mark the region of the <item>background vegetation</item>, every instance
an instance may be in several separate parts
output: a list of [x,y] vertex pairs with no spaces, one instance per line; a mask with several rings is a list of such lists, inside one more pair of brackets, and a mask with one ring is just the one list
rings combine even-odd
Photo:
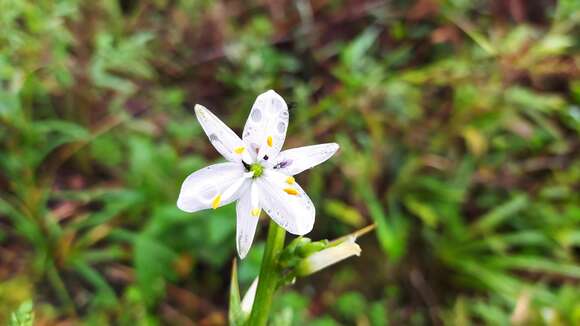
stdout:
[[[443,0],[393,1],[305,0],[294,1],[78,0],[0,1],[0,321],[28,319],[33,308],[36,324],[143,325],[224,325],[231,263],[235,253],[235,207],[185,215],[174,206],[180,185],[188,173],[220,159],[207,140],[193,114],[194,103],[206,105],[240,132],[255,96],[272,87],[292,103],[287,148],[335,140],[342,149],[330,162],[298,178],[318,207],[312,239],[335,238],[374,221],[376,233],[361,239],[362,255],[302,281],[278,295],[274,325],[330,325],[517,324],[580,325],[580,41],[580,5],[577,0],[495,1]],[[265,234],[262,222],[253,248],[239,269],[243,289],[257,275]]]

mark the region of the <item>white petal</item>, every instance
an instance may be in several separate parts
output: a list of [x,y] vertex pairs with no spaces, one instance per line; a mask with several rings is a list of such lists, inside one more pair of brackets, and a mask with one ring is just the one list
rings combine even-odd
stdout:
[[325,161],[335,154],[339,147],[339,145],[335,143],[328,143],[324,144],[320,144],[302,147],[285,150],[279,153],[279,154],[275,159],[270,162],[269,166],[279,172],[289,175],[295,175],[304,171]]
[[259,213],[257,217],[252,212],[253,208],[252,203],[252,191],[246,191],[239,199],[236,205],[237,224],[236,229],[236,242],[238,254],[241,259],[245,258],[252,244],[259,218]]
[[264,175],[256,180],[260,188],[260,205],[266,212],[276,223],[289,232],[296,235],[303,235],[311,231],[314,223],[315,213],[315,208],[312,202],[308,196],[299,185],[295,182],[293,178],[271,170],[265,170]]
[[206,108],[198,104],[195,107],[196,117],[207,135],[212,144],[221,155],[229,161],[234,162],[240,162],[245,157],[250,158],[250,156],[244,142],[226,125],[218,118]]
[[[178,208],[187,212],[193,212],[212,207],[217,203],[216,207],[225,205],[236,200],[247,187],[241,186],[236,192],[221,200],[221,195],[227,189],[242,178],[244,178],[245,171],[242,165],[238,163],[227,162],[208,166],[189,175],[185,180],[182,185],[177,204]],[[219,195],[220,197],[216,200]]]
[[289,116],[287,104],[282,97],[273,90],[270,90],[259,95],[253,105],[243,131],[243,139],[249,148],[252,156],[257,157],[257,161],[267,161],[264,157],[271,159],[275,157],[280,151],[283,145],[285,139]]
[[259,202],[260,195],[259,188],[256,182],[253,182],[251,186],[251,205],[252,209],[260,209]]
[[236,196],[235,198],[237,198],[241,195],[239,195],[240,191],[243,187],[247,187],[250,183],[249,179],[254,175],[254,172],[248,172],[244,173],[242,178],[240,178],[233,183],[227,188],[225,189],[221,195],[221,201],[226,201],[230,199],[231,197]]

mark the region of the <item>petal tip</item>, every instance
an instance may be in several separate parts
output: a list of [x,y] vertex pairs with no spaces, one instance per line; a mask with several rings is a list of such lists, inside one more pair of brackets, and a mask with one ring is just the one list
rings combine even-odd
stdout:
[[332,149],[333,149],[335,153],[340,149],[340,145],[337,143],[331,143]]
[[205,107],[199,104],[195,104],[194,109],[197,114],[199,111],[208,110]]
[[196,104],[194,108],[195,114],[199,121],[199,119],[205,114],[209,113],[210,111],[205,107],[199,104]]
[[180,194],[176,203],[177,208],[182,211],[188,213],[193,213],[203,209],[203,207],[198,207],[200,206],[190,202],[188,202],[187,196],[186,196],[181,193]]
[[283,101],[285,104],[285,102],[282,96],[272,89],[270,89],[260,94],[258,97],[266,98],[270,98],[274,97],[279,99]]
[[303,236],[309,233],[313,230],[314,223],[314,219],[312,219],[312,223],[304,223],[301,225],[297,225],[296,229],[292,230],[293,231],[287,230],[287,231],[292,234],[299,236]]
[[310,233],[313,229],[313,224],[311,224],[307,227],[303,229],[305,230],[300,230],[303,231],[301,235],[304,235]]
[[191,213],[192,211],[188,209],[186,204],[185,201],[185,199],[184,201],[180,195],[176,203],[177,208],[184,212]]
[[249,251],[249,248],[245,248],[241,247],[239,243],[237,243],[237,248],[238,257],[242,260],[246,257]]

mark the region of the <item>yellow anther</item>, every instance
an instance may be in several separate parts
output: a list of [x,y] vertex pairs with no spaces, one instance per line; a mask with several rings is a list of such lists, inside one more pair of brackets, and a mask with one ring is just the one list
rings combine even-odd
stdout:
[[241,154],[245,149],[245,147],[241,146],[239,147],[234,148],[234,152],[238,154]]
[[289,184],[290,184],[290,185],[295,183],[295,181],[294,177],[290,176],[286,178],[286,183]]
[[283,191],[290,195],[297,195],[298,193],[298,191],[296,189],[292,188],[284,188]]
[[253,208],[251,211],[251,215],[255,217],[259,217],[260,213],[261,213],[261,209],[259,208]]
[[220,205],[221,199],[221,195],[218,195],[213,199],[212,204],[212,208],[215,209]]
[[268,136],[267,139],[267,145],[270,147],[272,147],[273,141],[272,136]]

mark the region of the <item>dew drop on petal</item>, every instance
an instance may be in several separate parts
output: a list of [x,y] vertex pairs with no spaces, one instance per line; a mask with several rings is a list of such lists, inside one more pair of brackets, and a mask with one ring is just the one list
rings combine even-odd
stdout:
[[285,132],[286,128],[286,126],[284,122],[279,122],[277,126],[278,132],[282,134]]
[[259,122],[262,118],[262,114],[260,110],[261,109],[254,109],[253,111],[252,109],[251,117],[254,122]]
[[271,110],[272,112],[276,112],[280,111],[280,103],[277,99],[273,98],[271,101]]

